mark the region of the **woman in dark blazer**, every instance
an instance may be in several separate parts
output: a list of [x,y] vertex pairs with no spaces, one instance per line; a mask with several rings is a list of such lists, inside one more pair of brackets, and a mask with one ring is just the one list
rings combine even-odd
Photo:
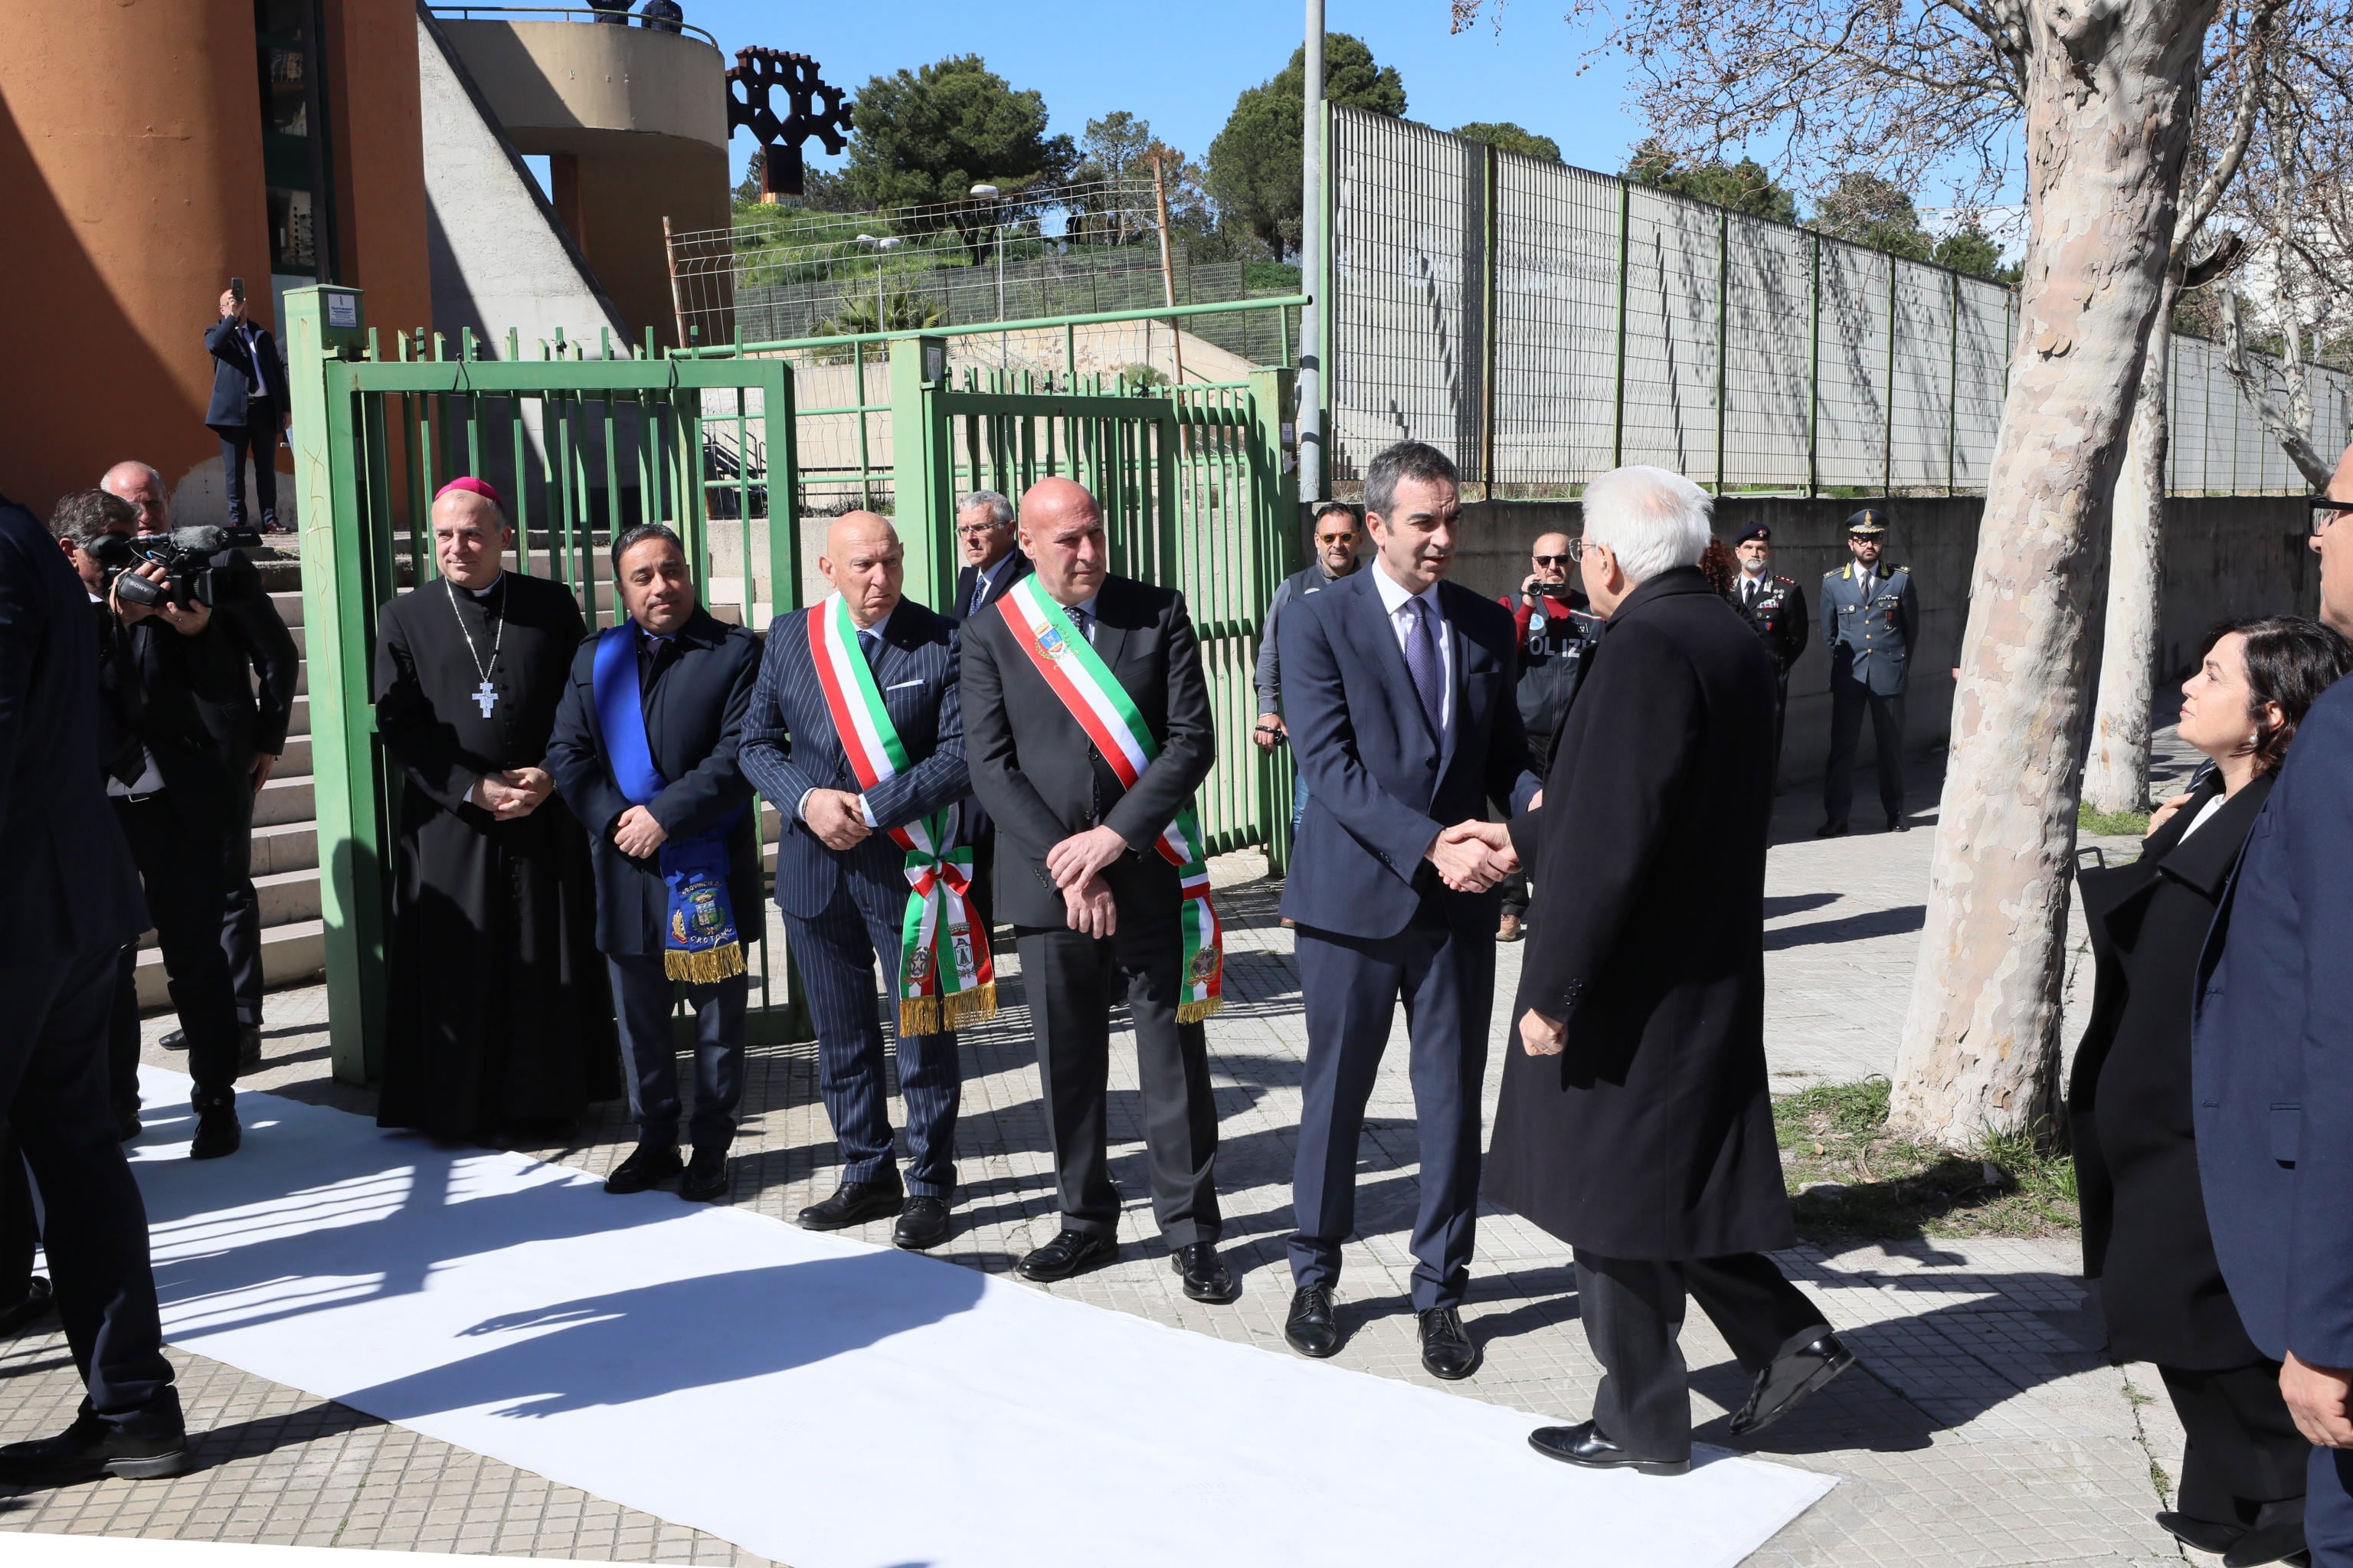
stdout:
[[2190,1043],[2192,976],[2221,893],[2305,711],[2353,664],[2353,645],[2318,622],[2290,617],[2230,623],[2211,635],[2198,671],[2185,684],[2179,735],[2215,764],[2202,782],[2157,812],[2141,857],[2129,864],[2083,871],[2079,878],[2097,972],[2093,1016],[2075,1060],[2068,1095],[2081,1197],[2085,1276],[2102,1279],[2110,1351],[2117,1361],[2155,1362],[2188,1435],[2175,1510],[2157,1520],[2188,1546],[2223,1554],[2230,1568],[2281,1560],[2301,1551],[2307,1452],[2278,1390],[2279,1365],[2261,1355],[2244,1330],[2219,1268],[2202,1201],[2193,1135]]

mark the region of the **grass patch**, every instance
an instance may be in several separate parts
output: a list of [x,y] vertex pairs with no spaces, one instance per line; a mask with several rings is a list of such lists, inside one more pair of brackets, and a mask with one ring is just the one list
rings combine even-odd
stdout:
[[2025,1134],[1990,1135],[1966,1150],[1951,1150],[1891,1135],[1886,1127],[1890,1085],[1884,1078],[1824,1086],[1775,1097],[1776,1128],[1798,1230],[1807,1241],[1913,1238],[1930,1234],[1956,1237],[2046,1237],[2074,1234],[2080,1226],[2073,1158]]
[[2078,822],[2080,832],[2101,836],[2145,836],[2148,831],[2149,812],[2100,812],[2084,802],[2079,805]]

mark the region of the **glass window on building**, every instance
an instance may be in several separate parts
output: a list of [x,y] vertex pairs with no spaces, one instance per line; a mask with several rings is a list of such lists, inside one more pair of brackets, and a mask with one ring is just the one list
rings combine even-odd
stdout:
[[313,217],[323,159],[314,158],[311,122],[321,97],[311,78],[315,58],[309,33],[315,12],[311,0],[255,0],[263,164],[267,193],[272,274],[309,280],[324,278]]

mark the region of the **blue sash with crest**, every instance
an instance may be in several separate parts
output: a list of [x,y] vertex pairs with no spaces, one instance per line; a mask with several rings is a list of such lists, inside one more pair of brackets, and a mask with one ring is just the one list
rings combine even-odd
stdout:
[[[706,984],[745,972],[742,947],[729,895],[727,837],[744,812],[741,806],[718,826],[693,837],[671,836],[657,851],[657,864],[669,892],[664,948],[665,971],[670,979]],[[595,708],[613,779],[623,796],[636,805],[649,805],[668,784],[652,759],[644,721],[636,644],[639,629],[627,620],[600,632],[593,661],[592,683]]]

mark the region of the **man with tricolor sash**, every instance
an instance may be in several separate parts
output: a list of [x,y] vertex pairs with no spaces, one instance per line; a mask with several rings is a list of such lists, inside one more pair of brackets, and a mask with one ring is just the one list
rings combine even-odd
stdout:
[[1233,1277],[1216,1254],[1222,1225],[1212,1176],[1218,1131],[1202,1021],[1221,1005],[1221,943],[1192,798],[1215,760],[1211,709],[1197,638],[1179,594],[1108,573],[1107,539],[1098,503],[1074,481],[1051,477],[1032,486],[1019,503],[1019,542],[1035,570],[965,626],[962,652],[966,742],[975,794],[997,823],[996,916],[1013,926],[1050,1122],[1061,1229],[1017,1266],[1031,1281],[1062,1280],[1113,1260],[1120,1203],[1106,1160],[1110,1014],[1124,999],[1135,1033],[1154,1212],[1187,1297],[1209,1302],[1233,1298]]
[[[849,512],[832,522],[818,567],[835,590],[815,607],[779,617],[770,630],[742,757],[744,772],[783,815],[775,893],[819,1035],[819,1091],[841,1149],[839,1188],[797,1217],[806,1228],[835,1231],[896,1215],[892,1241],[902,1248],[926,1249],[946,1239],[955,1185],[953,1147],[961,1082],[955,1030],[995,1012],[995,982],[987,934],[967,910],[971,852],[955,842],[956,805],[968,792],[959,704],[956,629],[944,618],[902,596],[903,550],[890,521],[871,512]],[[896,1161],[873,978],[878,959],[894,1027],[910,1153],[903,1183]]]
[[[608,965],[638,1147],[607,1179],[607,1192],[632,1194],[678,1174],[680,1197],[692,1202],[723,1197],[742,1086],[748,981],[743,950],[763,921],[757,830],[737,755],[761,657],[756,639],[701,609],[679,536],[663,525],[647,523],[622,531],[611,545],[616,581],[628,619],[588,637],[576,653],[547,752],[547,768],[587,832],[596,889],[596,945]],[[681,1107],[670,1019],[681,985],[697,1017],[691,1162],[679,1153]]]

